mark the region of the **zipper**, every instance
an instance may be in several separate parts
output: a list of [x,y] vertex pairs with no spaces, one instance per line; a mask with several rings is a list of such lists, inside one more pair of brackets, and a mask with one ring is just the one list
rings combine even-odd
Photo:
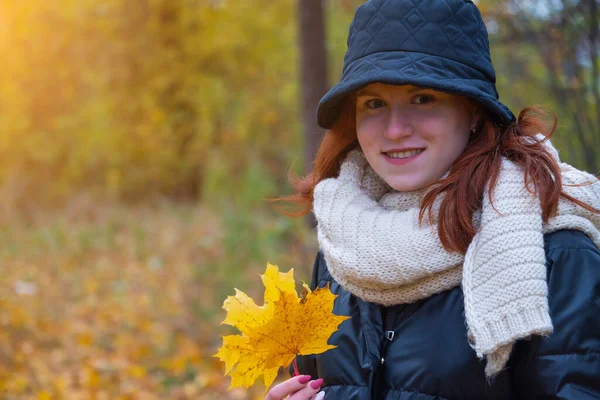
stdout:
[[373,389],[371,395],[373,400],[378,400],[381,398],[383,385],[379,381],[384,375],[384,371],[386,360],[385,361],[386,353],[386,349],[389,343],[394,340],[395,333],[392,329],[392,319],[388,307],[382,307],[382,318],[383,336],[380,347],[380,364],[375,375]]
[[381,350],[381,358],[380,362],[382,365],[385,364],[385,351],[389,342],[393,341],[395,336],[395,332],[391,329],[392,327],[390,321],[390,313],[387,307],[385,307],[382,312],[383,314],[383,329],[384,333],[383,344]]

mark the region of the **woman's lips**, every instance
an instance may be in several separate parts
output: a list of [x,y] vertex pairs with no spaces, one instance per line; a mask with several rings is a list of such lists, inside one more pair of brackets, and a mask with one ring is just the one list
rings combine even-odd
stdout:
[[390,164],[395,165],[404,165],[409,163],[413,161],[423,154],[425,151],[424,149],[423,151],[419,153],[409,157],[403,158],[395,158],[391,157],[384,153],[383,154],[384,157]]

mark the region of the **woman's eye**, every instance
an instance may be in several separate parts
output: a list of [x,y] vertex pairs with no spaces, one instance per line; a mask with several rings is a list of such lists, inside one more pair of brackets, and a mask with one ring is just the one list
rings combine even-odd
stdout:
[[365,102],[365,104],[366,108],[370,109],[374,109],[378,108],[383,107],[385,106],[385,102],[383,100],[379,99],[372,99]]
[[414,103],[419,104],[425,104],[430,102],[433,101],[433,97],[429,95],[419,95],[415,97],[414,102]]

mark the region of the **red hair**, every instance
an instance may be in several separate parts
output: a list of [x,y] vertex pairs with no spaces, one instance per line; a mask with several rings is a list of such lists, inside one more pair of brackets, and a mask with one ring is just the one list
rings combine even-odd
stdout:
[[[421,223],[426,213],[431,221],[433,202],[438,195],[445,194],[440,206],[438,222],[438,234],[445,249],[464,254],[476,233],[472,221],[473,213],[482,207],[486,184],[490,182],[488,195],[491,200],[500,172],[502,157],[507,158],[523,168],[528,188],[531,183],[541,202],[543,222],[556,214],[560,196],[564,197],[592,212],[600,213],[597,209],[564,193],[562,189],[562,181],[559,164],[546,148],[535,136],[540,132],[548,139],[556,130],[557,118],[553,113],[538,107],[527,107],[521,111],[516,121],[507,126],[500,126],[487,116],[483,117],[465,149],[453,165],[448,176],[436,182],[423,199],[420,209]],[[287,175],[296,193],[290,196],[272,199],[271,202],[287,202],[297,207],[297,211],[281,211],[288,216],[303,216],[311,211],[314,188],[321,180],[337,176],[342,162],[349,151],[359,146],[356,134],[354,97],[348,96],[341,115],[331,129],[327,131],[319,147],[312,172],[300,179],[291,172]],[[532,140],[522,140],[527,136]]]

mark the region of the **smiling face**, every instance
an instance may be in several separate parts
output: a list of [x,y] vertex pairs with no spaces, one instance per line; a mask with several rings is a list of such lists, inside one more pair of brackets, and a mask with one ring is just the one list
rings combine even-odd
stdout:
[[393,188],[398,191],[410,191],[427,187],[443,176],[464,150],[468,142],[472,124],[477,121],[476,108],[475,104],[465,97],[408,85],[398,86],[375,83],[367,86],[356,93],[356,126],[358,140],[367,160],[375,172]]

